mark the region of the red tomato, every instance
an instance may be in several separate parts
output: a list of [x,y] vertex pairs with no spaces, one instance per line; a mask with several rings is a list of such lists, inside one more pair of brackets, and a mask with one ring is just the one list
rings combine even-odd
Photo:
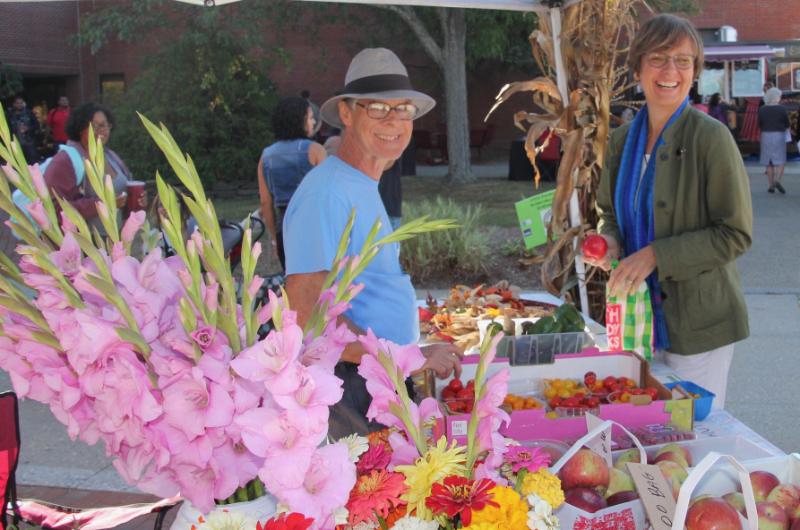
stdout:
[[596,372],[590,371],[584,375],[584,384],[588,387],[592,387],[595,383],[597,381],[597,377],[595,373]]
[[608,245],[605,239],[599,235],[590,235],[585,237],[581,247],[583,255],[589,259],[600,260],[604,258],[608,249]]
[[658,392],[656,388],[652,387],[647,387],[644,389],[644,393],[650,396],[653,400],[657,400],[658,398]]
[[460,391],[463,387],[463,385],[460,379],[456,378],[454,378],[449,382],[448,387],[449,388],[455,392],[456,392]]
[[456,393],[456,398],[460,399],[461,400],[474,399],[474,392],[471,390],[467,388],[463,388]]
[[613,376],[608,376],[603,380],[603,384],[607,389],[611,389],[613,386],[617,385],[617,379]]

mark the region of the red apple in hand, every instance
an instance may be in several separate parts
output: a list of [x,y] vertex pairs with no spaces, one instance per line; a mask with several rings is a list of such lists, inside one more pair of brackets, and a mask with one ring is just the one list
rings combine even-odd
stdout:
[[[755,499],[757,502],[766,500],[769,493],[781,483],[774,474],[764,471],[754,471],[750,473],[750,478],[753,489]],[[738,488],[741,492],[741,487]]]
[[583,255],[587,258],[597,261],[602,260],[605,256],[608,249],[608,245],[604,237],[593,234],[585,237],[581,247]]
[[610,478],[609,469],[603,458],[593,451],[586,449],[580,449],[576,454],[572,456],[562,468],[560,472],[560,477],[562,482],[562,486],[565,491],[577,487],[597,488],[603,493],[608,487]]
[[742,530],[739,514],[725,501],[719,498],[713,497],[705,497],[691,504],[686,517],[686,530]]

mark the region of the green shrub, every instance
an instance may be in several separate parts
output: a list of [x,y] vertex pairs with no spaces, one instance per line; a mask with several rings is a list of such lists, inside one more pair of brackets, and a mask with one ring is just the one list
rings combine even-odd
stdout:
[[250,58],[240,42],[223,32],[210,32],[205,36],[191,31],[167,42],[160,51],[147,59],[140,74],[121,98],[106,101],[118,120],[110,144],[122,157],[139,180],[152,179],[157,169],[166,177],[173,175],[157,147],[146,133],[136,113],[140,112],[153,121],[165,123],[182,149],[190,154],[205,185],[212,185],[217,180],[255,182],[257,162],[264,147],[272,143],[271,112],[277,100],[276,89],[264,73],[266,65]]
[[480,204],[475,206],[458,204],[451,199],[437,197],[435,202],[427,199],[417,203],[403,205],[404,218],[410,220],[427,214],[432,219],[454,219],[461,226],[457,229],[428,233],[403,242],[401,248],[401,262],[405,271],[418,281],[440,273],[476,273],[484,269],[483,265],[489,254],[487,232],[480,230],[483,208]]

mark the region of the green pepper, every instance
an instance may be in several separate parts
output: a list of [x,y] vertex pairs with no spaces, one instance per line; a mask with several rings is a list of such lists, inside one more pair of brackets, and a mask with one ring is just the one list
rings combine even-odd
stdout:
[[561,332],[579,332],[583,331],[585,327],[585,323],[583,318],[574,305],[567,303],[563,304],[556,310],[555,315],[556,320],[561,323]]
[[530,334],[544,334],[553,333],[556,328],[556,319],[552,316],[547,316],[541,318],[535,322],[531,329]]

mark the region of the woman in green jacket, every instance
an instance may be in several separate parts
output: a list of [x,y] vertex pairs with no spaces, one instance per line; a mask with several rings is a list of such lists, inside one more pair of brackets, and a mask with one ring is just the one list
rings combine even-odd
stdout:
[[644,93],[647,102],[632,123],[616,129],[611,137],[597,201],[600,218],[598,229],[610,246],[604,261],[588,263],[610,270],[612,260],[621,259],[609,278],[608,289],[617,294],[634,293],[643,280],[649,284],[653,306],[655,347],[675,373],[716,393],[715,408],[722,408],[734,343],[749,336],[747,312],[734,260],[750,248],[752,232],[752,208],[747,174],[733,137],[724,125],[688,104],[688,94],[703,65],[703,42],[689,21],[672,15],[658,15],[644,24],[632,43],[629,64]]

